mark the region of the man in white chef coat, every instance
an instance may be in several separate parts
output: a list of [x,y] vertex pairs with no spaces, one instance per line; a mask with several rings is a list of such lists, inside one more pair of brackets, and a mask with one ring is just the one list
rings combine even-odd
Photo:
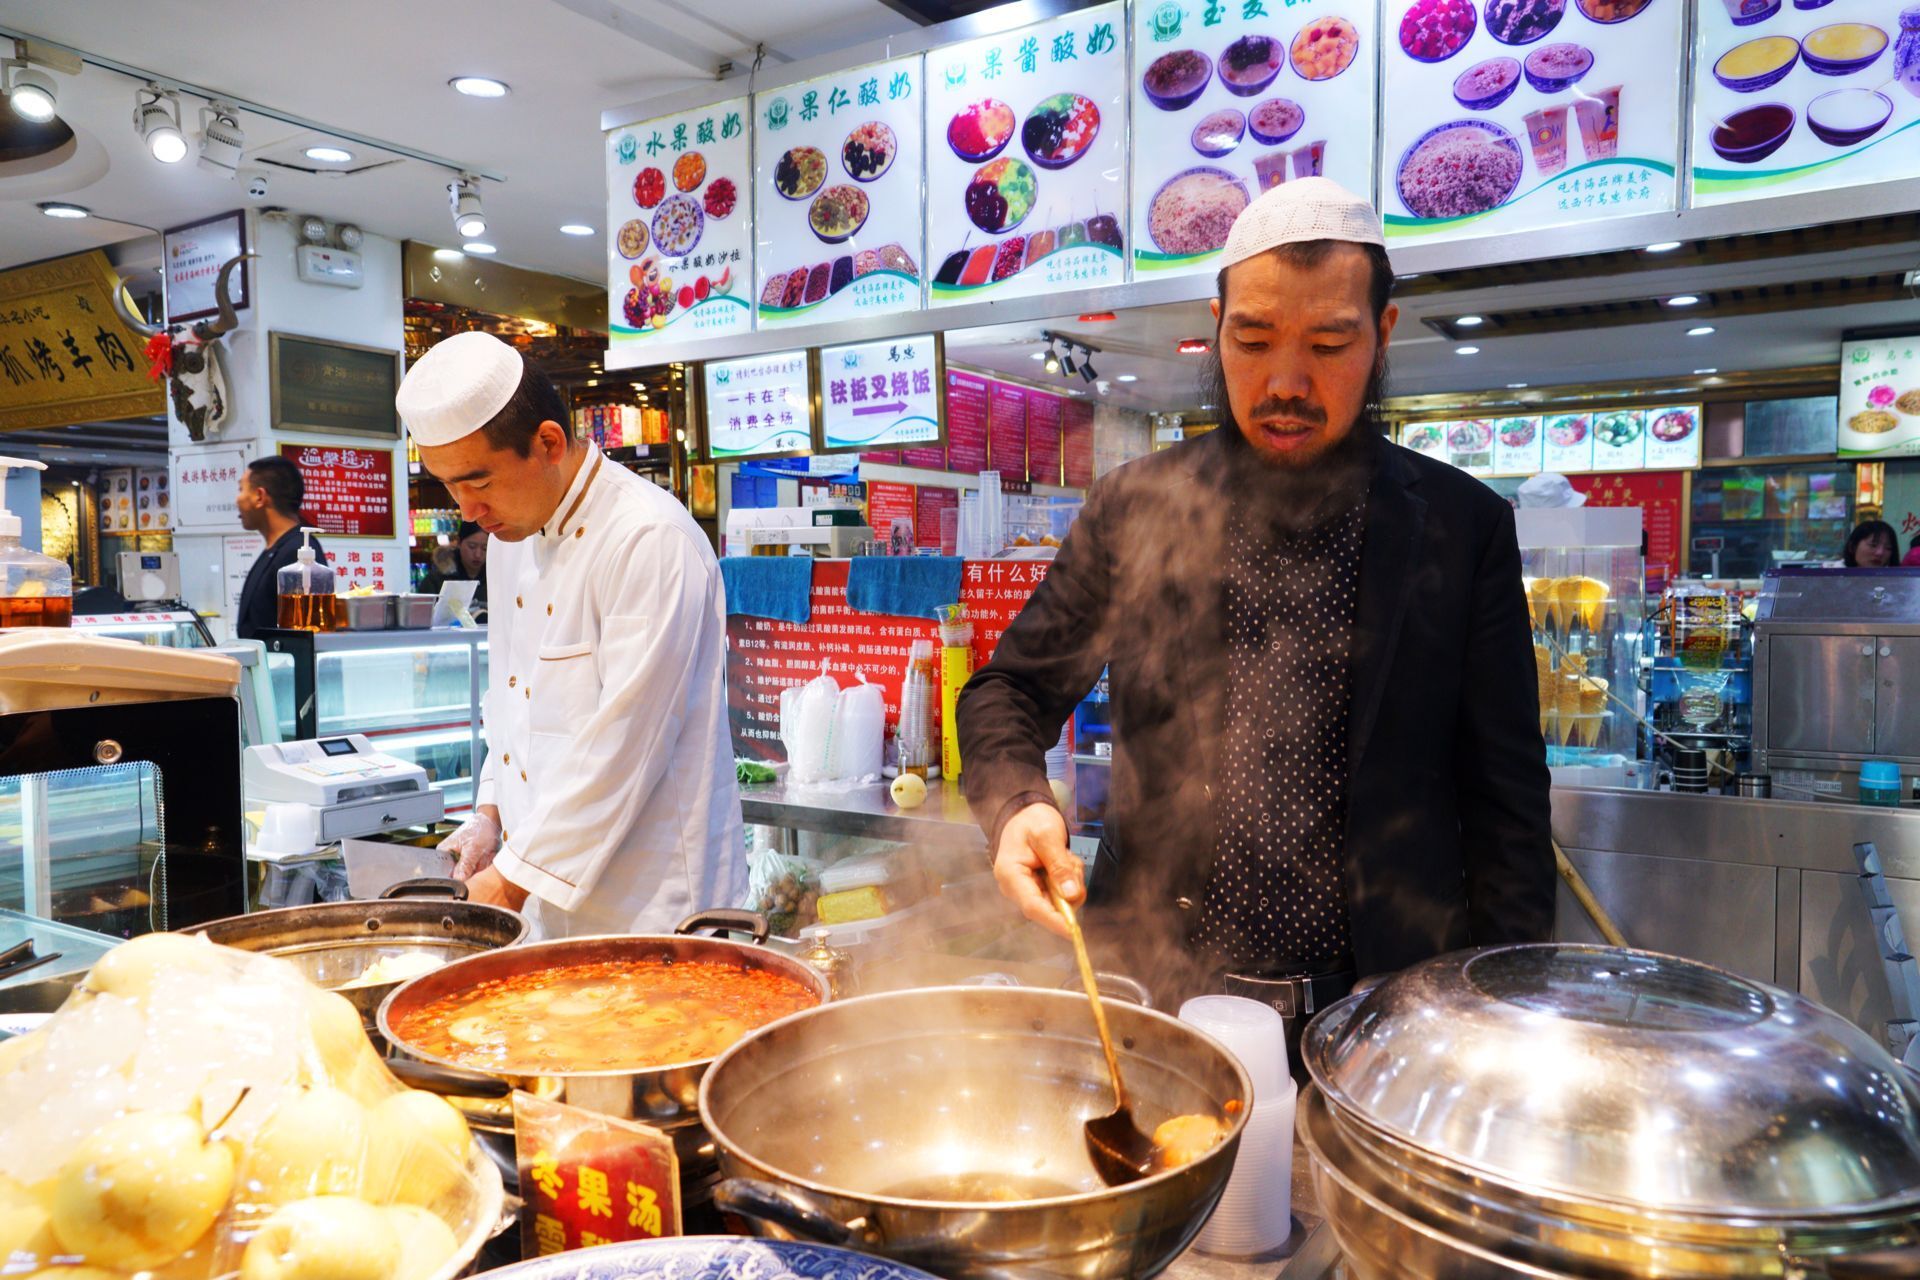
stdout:
[[545,936],[667,931],[697,908],[737,905],[745,893],[746,873],[725,689],[725,610],[721,577],[708,541],[686,510],[662,489],[607,460],[595,446],[571,438],[564,404],[549,379],[509,345],[488,334],[466,331],[443,340],[412,366],[396,400],[426,470],[446,485],[465,519],[479,524],[495,542],[488,559],[490,669],[483,715],[489,754],[477,788],[475,816],[447,841],[473,900],[523,909]]

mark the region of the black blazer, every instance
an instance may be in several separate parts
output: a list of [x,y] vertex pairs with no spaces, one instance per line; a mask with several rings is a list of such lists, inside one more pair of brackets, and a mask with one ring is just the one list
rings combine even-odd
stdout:
[[[1553,920],[1556,874],[1549,833],[1549,779],[1539,719],[1534,659],[1512,511],[1490,488],[1463,472],[1376,438],[1363,541],[1351,686],[1347,847],[1354,953],[1361,975],[1388,972],[1463,946],[1548,938]],[[1096,484],[1047,576],[958,701],[958,724],[965,788],[976,817],[992,835],[1019,793],[1046,790],[1044,755],[1073,709],[1108,667],[1114,747],[1105,834],[1089,884],[1088,929],[1108,942],[1110,964],[1158,985],[1193,957],[1188,943],[1216,850],[1213,791],[1227,682],[1222,589],[1228,471],[1251,464],[1242,441],[1224,429],[1122,467]]]
[[[301,529],[297,527],[284,534],[257,557],[245,580],[235,621],[235,633],[238,639],[254,639],[259,631],[277,627],[278,573],[280,569],[295,563],[302,541]],[[327,563],[327,557],[317,538],[312,541],[318,563]]]

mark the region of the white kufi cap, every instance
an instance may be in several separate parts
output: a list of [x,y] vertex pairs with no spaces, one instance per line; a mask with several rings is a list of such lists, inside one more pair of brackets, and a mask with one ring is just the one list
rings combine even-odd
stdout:
[[479,430],[507,404],[520,385],[525,361],[517,350],[493,335],[468,330],[443,339],[416,362],[406,375],[395,399],[398,413],[418,445],[432,447],[450,444]]
[[1309,177],[1277,185],[1261,194],[1239,214],[1231,228],[1220,263],[1223,269],[1284,244],[1329,240],[1386,247],[1380,220],[1370,203],[1326,177]]

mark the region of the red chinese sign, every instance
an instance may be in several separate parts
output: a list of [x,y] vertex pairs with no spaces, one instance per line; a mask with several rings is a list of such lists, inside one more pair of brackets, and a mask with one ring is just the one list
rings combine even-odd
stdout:
[[1029,392],[1027,388],[994,381],[990,384],[989,407],[990,469],[996,471],[1004,481],[1024,481],[1028,478],[1027,445],[1027,416]]
[[1085,489],[1093,483],[1095,466],[1094,427],[1095,411],[1093,405],[1082,401],[1070,401],[1063,408],[1061,439],[1063,483],[1067,487]]
[[1667,581],[1678,574],[1685,564],[1681,535],[1686,505],[1685,472],[1600,473],[1569,476],[1572,486],[1587,496],[1589,506],[1619,508],[1637,507],[1642,510],[1646,549],[1645,568],[1648,591],[1663,591]]
[[391,538],[396,533],[393,492],[393,450],[314,445],[282,445],[279,452],[298,466],[306,485],[302,517],[327,534]]
[[912,532],[916,514],[915,486],[896,482],[872,481],[867,484],[867,505],[868,523],[877,539],[890,539],[895,521],[904,521],[909,531],[908,544],[913,542]]
[[[937,628],[931,620],[852,611],[847,602],[848,561],[817,561],[813,567],[810,622],[800,624],[734,614],[728,618],[728,683],[729,717],[736,754],[763,760],[784,760],[784,748],[778,736],[780,691],[820,675],[823,661],[843,686],[855,683],[855,670],[884,691],[889,721],[897,723],[903,680],[913,640],[926,639],[938,646]],[[989,661],[999,639],[1047,573],[1050,561],[965,561],[960,594],[975,627],[975,670]]]
[[953,510],[957,513],[959,494],[957,489],[931,485],[917,486],[916,505],[916,546],[938,549],[943,548],[943,511]]
[[682,1235],[677,1163],[671,1138],[659,1130],[516,1092],[514,1096],[515,1143],[522,1198],[522,1253],[528,1258],[613,1243]]
[[[988,456],[989,381],[960,371],[949,371],[947,375],[947,415],[948,435],[947,468],[957,472],[976,474],[986,469]],[[908,464],[915,465],[909,457]]]
[[1061,476],[1064,397],[1040,392],[1030,392],[1028,406],[1027,449],[1029,476],[1034,484],[1059,485]]
[[337,585],[342,588],[362,587],[381,592],[402,589],[402,579],[391,577],[393,571],[404,565],[406,558],[403,552],[384,549],[352,549],[328,548],[327,561],[335,569]]

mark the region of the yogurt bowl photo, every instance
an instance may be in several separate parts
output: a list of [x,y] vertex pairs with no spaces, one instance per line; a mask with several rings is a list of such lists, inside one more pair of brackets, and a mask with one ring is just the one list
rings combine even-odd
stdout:
[[1712,73],[1721,85],[1737,93],[1759,92],[1779,82],[1791,71],[1801,56],[1801,44],[1791,37],[1774,35],[1749,40],[1730,49],[1715,62]]
[[1544,45],[1529,54],[1524,63],[1526,80],[1536,90],[1545,94],[1554,94],[1567,89],[1584,77],[1593,66],[1594,57],[1591,51],[1577,44],[1563,42]]
[[1710,140],[1712,147],[1721,158],[1734,163],[1753,164],[1765,159],[1779,149],[1792,133],[1798,117],[1792,108],[1780,103],[1766,103],[1731,113],[1712,130]]
[[1521,80],[1521,65],[1519,59],[1503,56],[1485,60],[1467,69],[1454,81],[1453,94],[1458,103],[1469,110],[1486,111],[1496,108],[1513,95]]
[[1802,39],[1802,56],[1808,68],[1820,75],[1844,76],[1866,69],[1884,53],[1889,43],[1887,32],[1868,23],[1846,22],[1820,27]]
[[1807,126],[1822,141],[1837,147],[1853,146],[1871,137],[1887,124],[1893,112],[1893,102],[1885,93],[1865,88],[1851,88],[1827,92],[1814,99],[1807,108]]

